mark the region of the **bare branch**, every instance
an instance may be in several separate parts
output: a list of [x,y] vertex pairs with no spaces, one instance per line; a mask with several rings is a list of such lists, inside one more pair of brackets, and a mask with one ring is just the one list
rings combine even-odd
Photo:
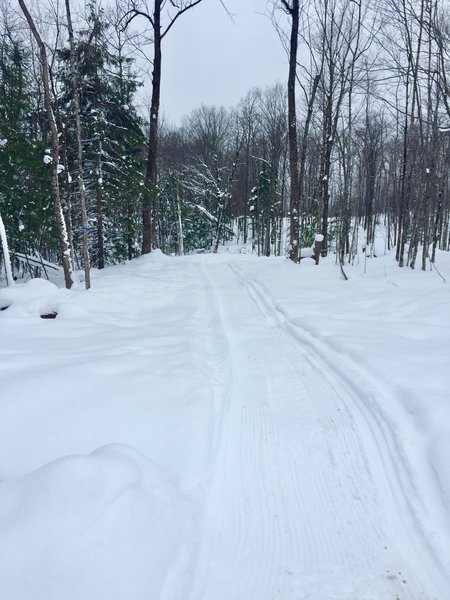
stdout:
[[[172,19],[168,26],[167,27],[161,34],[161,40],[164,38],[173,26],[180,16],[192,8],[199,4],[203,0],[196,0],[185,6],[178,11]],[[175,6],[173,3],[172,4]]]
[[138,10],[133,8],[123,15],[119,21],[119,25],[125,18],[126,20],[125,24],[121,27],[121,31],[125,31],[130,24],[136,17],[141,16],[148,20],[154,29],[155,24],[150,14],[146,12]]

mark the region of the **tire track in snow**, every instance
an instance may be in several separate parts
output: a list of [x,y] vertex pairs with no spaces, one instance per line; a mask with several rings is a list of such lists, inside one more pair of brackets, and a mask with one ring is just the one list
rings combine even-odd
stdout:
[[[368,424],[355,416],[348,397],[349,391],[335,376],[331,382],[322,374],[296,339],[280,324],[280,318],[254,286],[225,262],[211,266],[210,279],[221,307],[222,326],[227,332],[234,377],[223,426],[214,475],[200,532],[198,552],[192,575],[192,584],[177,596],[177,600],[268,600],[272,598],[329,600],[448,600],[432,590],[435,585],[421,573],[416,576],[417,556],[413,549],[404,547],[410,540],[396,512],[379,492],[380,486],[367,455],[365,437],[372,434]],[[364,435],[357,430],[363,426]]]

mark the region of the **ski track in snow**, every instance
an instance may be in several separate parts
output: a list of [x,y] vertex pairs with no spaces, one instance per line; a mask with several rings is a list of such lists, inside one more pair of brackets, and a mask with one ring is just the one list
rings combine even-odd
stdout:
[[[11,561],[0,568],[0,600],[157,598],[158,600],[450,600],[450,563],[446,541],[448,510],[438,474],[429,469],[420,430],[380,376],[349,355],[340,354],[327,333],[327,316],[319,310],[311,328],[307,316],[293,308],[288,282],[250,257],[204,255],[175,259],[156,254],[126,267],[137,270],[123,281],[124,267],[104,270],[92,294],[80,294],[78,299],[40,279],[10,290],[4,329],[11,337],[1,358],[7,393],[1,423],[2,477],[13,496],[4,495],[12,538],[1,537],[0,551]],[[105,485],[91,489],[92,468],[76,471],[73,502],[66,503],[66,481],[73,481],[74,472],[66,467],[102,457],[94,472],[107,473]],[[100,505],[103,520],[97,523],[92,539],[82,529]],[[21,515],[7,498],[13,497],[16,480],[22,498],[27,499]],[[37,317],[44,311],[56,310],[62,319],[45,323]],[[35,316],[22,324],[31,329],[15,338],[16,320]],[[58,385],[71,380],[61,397]],[[23,430],[28,438],[26,445],[17,433]],[[50,472],[52,486],[40,475]],[[349,324],[357,338],[357,323]]]
[[216,453],[212,479],[197,540],[191,548],[182,548],[177,569],[163,595],[163,600],[292,600],[448,600],[450,582],[423,528],[412,500],[415,490],[390,430],[364,397],[364,373],[357,385],[313,342],[286,321],[285,317],[258,283],[231,261],[198,260],[206,283],[212,287],[211,303],[219,302],[216,339],[227,346],[229,382],[223,386],[223,410],[218,415],[222,432],[216,436]]

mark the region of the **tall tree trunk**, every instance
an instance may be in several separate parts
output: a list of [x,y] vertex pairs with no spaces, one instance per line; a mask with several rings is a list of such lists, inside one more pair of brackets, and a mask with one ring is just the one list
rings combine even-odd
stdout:
[[178,252],[181,257],[184,253],[184,249],[183,230],[182,220],[181,201],[180,195],[177,189],[177,213],[178,235]]
[[34,22],[23,0],[19,0],[19,4],[40,50],[40,59],[42,74],[45,106],[48,124],[51,136],[51,155],[52,159],[51,168],[51,190],[55,216],[59,239],[59,244],[66,286],[69,290],[73,284],[73,266],[70,253],[70,249],[66,226],[61,205],[58,177],[59,149],[59,144],[58,133],[51,100],[49,69],[46,50],[45,46],[38,32]]
[[327,256],[328,232],[329,200],[329,180],[331,168],[331,156],[333,144],[332,129],[332,111],[331,96],[327,96],[324,109],[324,119],[322,135],[322,145],[320,165],[319,198],[317,221],[321,224],[321,234],[322,238],[319,242],[320,248],[320,252],[316,254],[316,264],[318,264],[320,255]]
[[409,131],[408,122],[409,100],[409,72],[406,83],[405,116],[403,134],[403,148],[401,174],[400,197],[398,205],[397,238],[396,258],[400,267],[404,267],[404,256],[408,223],[409,217],[408,212],[406,183],[408,159],[408,145]]
[[[299,197],[299,214],[300,212],[300,197],[304,198],[304,185],[308,144],[309,131],[313,114],[313,109],[318,87],[321,77],[323,65],[322,61],[320,72],[315,76],[310,97],[308,101],[307,114],[303,131],[300,156],[299,179],[298,189]],[[298,260],[301,260],[300,228],[299,224],[298,231],[299,240],[298,255]],[[302,204],[302,208],[305,209],[305,202],[303,199]]]
[[96,159],[96,199],[97,221],[97,265],[99,269],[103,269],[105,266],[105,223],[103,191],[102,155],[102,144],[100,139]]
[[10,256],[9,249],[7,241],[6,233],[3,221],[1,214],[0,215],[0,240],[3,253],[7,285],[11,286],[15,284],[12,272]]
[[90,265],[89,250],[88,227],[88,220],[86,206],[86,200],[84,178],[81,122],[78,79],[78,71],[76,61],[74,38],[73,28],[69,0],[65,0],[70,49],[70,64],[75,117],[77,146],[78,176],[78,182],[82,222],[83,234],[83,263],[85,278],[85,286],[88,290],[91,284],[90,279]]
[[299,176],[298,153],[297,123],[296,110],[296,94],[295,90],[296,80],[297,59],[299,24],[299,0],[293,0],[292,6],[285,4],[288,8],[292,20],[291,31],[289,59],[288,98],[288,128],[289,150],[290,194],[290,246],[289,257],[293,262],[297,263],[299,259],[299,221],[300,217],[299,204]]
[[143,16],[150,22],[153,34],[154,54],[153,58],[152,91],[148,148],[146,170],[144,181],[143,200],[143,237],[142,250],[143,254],[150,253],[152,249],[154,235],[152,213],[152,208],[155,204],[158,196],[157,181],[158,126],[160,102],[161,72],[162,57],[161,46],[162,40],[182,15],[202,2],[202,0],[192,0],[188,2],[169,2],[177,11],[170,19],[164,30],[161,25],[161,9],[166,4],[165,0],[154,0],[154,9],[152,15],[134,7],[126,13],[127,19],[125,29],[136,16]]
[[64,168],[65,199],[65,211],[66,213],[65,218],[67,230],[69,247],[70,247],[71,256],[73,264],[75,265],[75,252],[73,238],[73,209],[72,202],[71,179],[69,171],[69,168],[67,152],[67,140],[65,134],[62,137],[62,143],[60,147],[62,151],[62,160]]
[[149,138],[146,171],[144,183],[143,204],[143,238],[142,253],[151,253],[153,241],[152,209],[157,197],[157,158],[158,136],[158,124],[160,101],[161,71],[162,56],[161,49],[161,8],[162,0],[155,0],[153,18],[154,46],[154,54],[152,80],[152,92],[150,116]]

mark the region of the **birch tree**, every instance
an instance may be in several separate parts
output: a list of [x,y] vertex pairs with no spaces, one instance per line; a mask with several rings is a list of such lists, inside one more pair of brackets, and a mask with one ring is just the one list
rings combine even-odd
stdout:
[[58,230],[60,250],[64,273],[66,287],[70,289],[74,283],[73,272],[73,267],[66,226],[62,209],[60,195],[58,176],[59,168],[59,137],[55,118],[52,105],[49,65],[47,55],[46,47],[31,15],[24,1],[25,0],[19,0],[19,4],[34,38],[39,48],[45,108],[50,133],[51,145],[51,188],[54,211]]
[[70,6],[70,0],[65,0],[67,25],[69,37],[70,55],[70,67],[75,118],[76,130],[77,157],[78,167],[78,184],[82,219],[83,237],[83,264],[85,276],[85,286],[88,290],[91,284],[90,279],[90,264],[89,249],[88,226],[88,219],[86,205],[86,200],[83,163],[82,132],[80,113],[79,86],[78,68],[77,68],[74,36]]
[[1,247],[3,252],[3,256],[5,267],[6,279],[8,287],[14,285],[14,279],[12,273],[10,254],[8,245],[7,241],[6,232],[1,214],[0,215],[0,239]]

